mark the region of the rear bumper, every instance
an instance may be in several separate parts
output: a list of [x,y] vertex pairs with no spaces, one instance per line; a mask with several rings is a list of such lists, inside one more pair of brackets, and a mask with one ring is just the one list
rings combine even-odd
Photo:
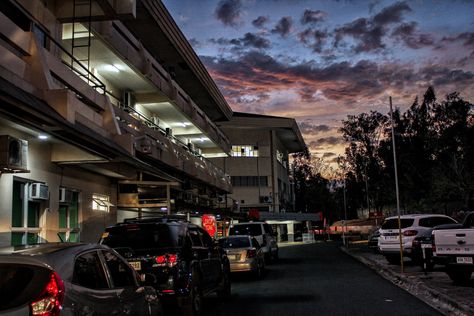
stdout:
[[[400,244],[398,243],[389,244],[387,243],[379,243],[378,246],[380,253],[390,255],[400,254]],[[412,243],[410,242],[408,243],[402,244],[403,254],[410,256],[412,253]]]
[[242,272],[255,271],[258,269],[258,265],[256,260],[252,260],[254,261],[242,262],[234,262],[236,263],[231,262],[230,264],[230,268],[231,272]]

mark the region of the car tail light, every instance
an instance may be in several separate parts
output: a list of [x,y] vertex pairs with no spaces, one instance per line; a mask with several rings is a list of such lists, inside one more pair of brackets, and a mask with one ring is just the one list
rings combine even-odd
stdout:
[[433,255],[436,255],[436,246],[434,236],[432,239],[432,251]]
[[403,232],[403,236],[416,236],[418,233],[418,231],[414,230],[407,230]]
[[250,249],[248,250],[247,251],[247,258],[251,258],[256,257],[257,253],[256,249]]
[[30,304],[31,308],[32,315],[45,316],[56,316],[60,315],[61,306],[64,298],[65,291],[63,282],[57,273],[51,273],[49,281],[37,299]]
[[156,263],[160,266],[164,266],[173,267],[177,265],[178,257],[176,254],[166,254],[164,255],[163,255],[155,257],[155,259]]

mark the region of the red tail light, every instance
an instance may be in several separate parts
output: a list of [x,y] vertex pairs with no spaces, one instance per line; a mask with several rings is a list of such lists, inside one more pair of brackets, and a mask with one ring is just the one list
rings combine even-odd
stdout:
[[63,302],[65,291],[63,282],[57,273],[53,272],[50,276],[50,280],[49,281],[38,298],[30,304],[32,313],[32,315],[45,316],[56,316],[60,315],[61,305]]
[[419,233],[415,230],[406,230],[405,232],[404,230],[403,236],[415,236]]
[[172,267],[176,266],[178,260],[178,256],[175,254],[167,254],[165,255],[157,256],[155,259],[156,263],[160,266],[165,266]]
[[247,250],[247,258],[251,258],[256,257],[257,253],[258,252],[254,249],[251,249]]

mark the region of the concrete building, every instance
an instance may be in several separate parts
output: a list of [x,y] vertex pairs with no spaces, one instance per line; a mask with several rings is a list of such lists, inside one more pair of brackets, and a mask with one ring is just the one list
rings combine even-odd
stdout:
[[[218,197],[231,192],[231,183],[223,168],[215,166],[208,158],[228,156],[231,148],[230,140],[214,122],[231,120],[232,112],[216,85],[160,1],[152,0],[109,1],[105,0],[78,1],[68,0],[3,0],[0,5],[0,198],[0,244],[32,243],[41,240],[97,241],[104,227],[124,218],[150,213],[213,208],[218,202]],[[279,208],[281,202],[274,202],[271,207]]]
[[[280,238],[285,236],[287,240],[293,241],[295,224],[308,220],[314,220],[312,214],[305,216],[298,214],[297,219],[294,210],[294,189],[290,180],[289,159],[289,154],[303,151],[306,146],[295,120],[290,118],[234,112],[231,120],[217,123],[228,136],[232,145],[230,157],[210,159],[218,166],[231,176],[233,189],[232,194],[226,194],[221,197],[218,207],[230,209],[233,213],[246,213],[275,225],[278,230]],[[275,213],[279,214],[276,218]]]

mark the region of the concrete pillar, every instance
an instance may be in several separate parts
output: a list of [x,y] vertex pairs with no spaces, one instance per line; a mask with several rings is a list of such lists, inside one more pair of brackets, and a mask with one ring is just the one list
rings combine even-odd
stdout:
[[294,242],[294,223],[288,223],[287,226],[287,232],[288,238],[288,242]]

